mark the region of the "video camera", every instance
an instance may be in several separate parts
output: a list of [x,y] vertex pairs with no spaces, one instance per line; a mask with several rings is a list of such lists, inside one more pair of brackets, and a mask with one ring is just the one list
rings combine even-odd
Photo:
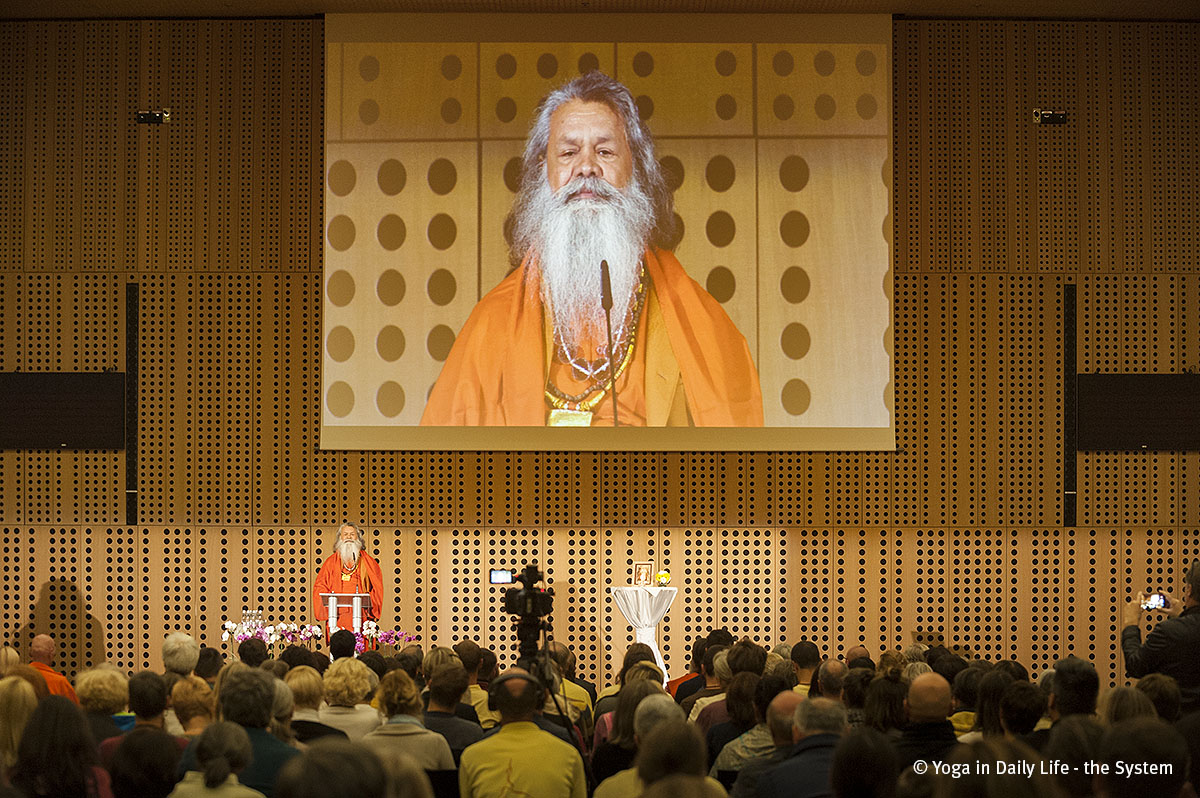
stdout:
[[539,646],[539,635],[548,629],[548,624],[541,620],[553,612],[553,590],[537,587],[538,583],[544,581],[544,576],[535,563],[530,563],[518,574],[514,571],[491,569],[491,584],[510,584],[515,581],[521,584],[520,588],[513,587],[506,590],[503,599],[503,611],[517,616],[516,631],[518,639],[518,665],[536,673],[533,665]]

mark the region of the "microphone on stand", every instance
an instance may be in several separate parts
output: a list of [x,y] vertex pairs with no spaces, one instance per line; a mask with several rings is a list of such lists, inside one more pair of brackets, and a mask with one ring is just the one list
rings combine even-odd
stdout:
[[616,365],[613,359],[613,339],[611,321],[611,313],[613,302],[608,265],[607,260],[602,260],[600,264],[601,276],[601,304],[605,312],[607,335],[607,346],[608,366],[614,418],[613,427],[619,426],[618,422],[616,378]]

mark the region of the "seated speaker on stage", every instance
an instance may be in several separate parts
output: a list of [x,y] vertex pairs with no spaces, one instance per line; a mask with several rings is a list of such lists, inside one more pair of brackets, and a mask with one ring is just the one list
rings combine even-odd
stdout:
[[[314,584],[314,606],[316,619],[325,623],[329,617],[329,611],[320,597],[322,593],[362,593],[370,595],[370,606],[363,609],[363,618],[378,620],[382,610],[382,580],[381,569],[377,561],[365,551],[365,539],[360,529],[353,524],[345,523],[339,527],[333,553],[324,561]],[[339,608],[336,626],[353,631],[353,613],[349,607]]]

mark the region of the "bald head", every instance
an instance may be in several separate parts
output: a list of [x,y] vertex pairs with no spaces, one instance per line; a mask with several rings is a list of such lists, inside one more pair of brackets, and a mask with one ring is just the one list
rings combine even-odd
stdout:
[[30,649],[30,660],[47,665],[52,663],[55,651],[55,642],[49,635],[43,634],[39,634],[33,638]]
[[533,676],[524,669],[514,667],[505,671],[497,680],[494,690],[496,708],[499,712],[503,722],[530,720],[540,705],[538,687]]
[[768,706],[766,721],[774,742],[776,746],[789,746],[793,743],[792,730],[794,713],[797,706],[805,699],[799,694],[791,690],[785,690],[774,697]]
[[951,708],[951,690],[949,682],[939,674],[931,672],[919,675],[911,683],[905,703],[910,721],[915,723],[945,720],[949,716]]
[[860,644],[861,645],[856,645],[847,650],[845,654],[845,661],[848,663],[858,658],[869,658],[869,653],[868,649]]

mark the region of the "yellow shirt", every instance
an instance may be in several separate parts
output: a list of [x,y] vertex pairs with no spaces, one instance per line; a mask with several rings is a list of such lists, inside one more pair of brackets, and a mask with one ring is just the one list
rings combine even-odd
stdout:
[[471,684],[468,688],[469,701],[475,709],[481,725],[485,730],[490,729],[499,723],[500,718],[498,713],[488,708],[488,693],[476,684]]
[[[637,798],[641,795],[645,788],[643,783],[637,775],[636,767],[617,773],[601,782],[594,792],[593,798]],[[709,786],[715,788],[718,795],[727,795],[725,788],[716,780],[710,777],[706,777]]]
[[503,725],[498,732],[467,747],[462,753],[459,770],[459,782],[461,798],[586,798],[587,787],[581,755],[574,747],[529,722],[511,722]]

